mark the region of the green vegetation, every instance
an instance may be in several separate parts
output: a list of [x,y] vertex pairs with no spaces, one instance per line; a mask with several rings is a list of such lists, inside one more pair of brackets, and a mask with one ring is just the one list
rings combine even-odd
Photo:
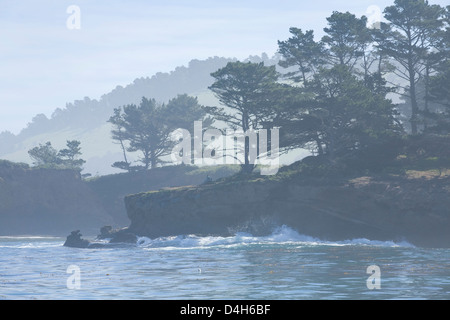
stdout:
[[[114,109],[114,115],[108,120],[113,124],[114,128],[112,132],[113,139],[121,145],[124,157],[124,162],[115,162],[112,166],[130,171],[141,169],[147,170],[155,167],[164,161],[160,158],[169,155],[174,146],[174,142],[171,138],[171,133],[178,128],[190,128],[196,120],[204,120],[206,113],[198,103],[197,99],[186,95],[178,95],[176,98],[172,99],[166,104],[158,105],[155,99],[148,99],[143,97],[139,106],[132,104]],[[139,160],[144,166],[132,166],[129,162],[126,155],[126,151],[131,152],[141,151],[143,157]],[[206,118],[206,124],[211,124],[210,120]]]
[[[414,158],[414,136],[444,142],[448,140],[450,114],[448,88],[449,69],[449,7],[443,8],[423,0],[395,0],[393,5],[385,8],[384,17],[388,22],[369,27],[365,15],[359,18],[350,12],[334,12],[328,17],[324,35],[320,41],[316,41],[312,30],[303,31],[294,27],[290,28],[291,38],[278,42],[280,57],[279,66],[287,70],[278,74],[274,65],[267,66],[262,62],[248,62],[232,61],[211,74],[215,82],[209,87],[223,106],[200,106],[187,94],[171,100],[168,104],[157,107],[155,100],[144,98],[139,107],[132,105],[117,109],[109,121],[115,125],[112,137],[122,146],[124,161],[113,165],[129,171],[131,167],[125,152],[142,151],[143,169],[154,168],[174,147],[168,133],[175,128],[192,128],[192,123],[209,115],[211,120],[224,124],[225,128],[238,129],[243,131],[279,127],[281,152],[301,148],[308,149],[316,156],[314,169],[302,168],[316,173],[382,171],[388,168],[425,162],[441,167],[446,166],[447,156],[427,155],[426,160]],[[255,168],[254,161],[259,155],[250,153],[251,142],[248,135],[243,145],[244,159],[241,165],[243,174],[251,174]],[[401,109],[388,97],[394,92],[403,95],[410,107]],[[407,83],[394,86],[386,80],[389,75]],[[409,155],[405,156],[405,149],[409,150]],[[425,92],[418,94],[421,87]],[[432,103],[441,107],[431,107]],[[408,159],[408,163],[398,159]]]
[[75,170],[81,172],[82,170],[82,166],[86,161],[82,159],[77,159],[81,154],[81,149],[79,141],[74,140],[72,141],[67,141],[67,148],[62,150],[58,151],[52,147],[51,142],[48,142],[44,145],[41,144],[37,147],[35,147],[28,151],[30,157],[34,160],[33,165],[40,168],[59,169],[68,169]]
[[[280,147],[282,152],[298,149],[308,149],[314,157],[305,159],[300,166],[303,171],[318,174],[380,172],[389,171],[434,170],[443,174],[448,167],[449,155],[438,151],[447,149],[450,131],[450,97],[448,84],[450,77],[450,6],[432,5],[423,0],[396,0],[384,10],[385,21],[369,27],[365,16],[357,17],[354,13],[334,11],[325,21],[324,36],[316,41],[313,31],[290,27],[290,38],[278,41],[278,58],[265,63],[257,59],[242,62],[231,59],[211,58],[206,62],[192,61],[189,66],[194,69],[179,68],[171,74],[159,74],[151,79],[139,79],[127,88],[119,87],[98,101],[87,98],[68,105],[65,110],[57,110],[52,117],[67,125],[71,117],[86,121],[72,115],[82,110],[94,110],[91,119],[112,124],[111,138],[122,148],[123,160],[111,165],[130,172],[142,172],[166,164],[175,143],[170,133],[181,127],[192,132],[193,122],[202,119],[204,128],[210,128],[214,124],[223,132],[227,129],[246,131],[273,128],[280,128]],[[80,141],[67,141],[67,148],[58,151],[48,142],[29,150],[35,167],[81,170],[85,161],[81,159]],[[191,72],[199,73],[207,69],[207,76],[202,77],[202,82],[222,105],[201,106],[197,99],[186,94],[176,96],[172,87],[167,89],[162,100],[158,93],[165,86],[175,86],[167,80],[174,75],[177,85],[187,91],[200,88],[190,82]],[[244,158],[241,165],[241,176],[250,176],[255,170],[248,136],[243,144]],[[50,126],[56,123],[39,114],[34,119],[27,132],[31,134],[35,126]],[[393,93],[402,96],[405,103],[397,105],[391,99]],[[2,133],[1,141],[13,140],[15,136]],[[146,97],[142,97],[143,88],[149,88],[154,85]],[[139,156],[136,162],[131,161],[131,154]],[[272,62],[278,62],[280,73]],[[116,107],[111,115],[111,105]]]
[[[216,119],[225,122],[231,129],[240,129],[244,133],[250,130],[257,130],[263,128],[264,123],[270,122],[274,114],[274,107],[276,95],[278,75],[274,66],[267,67],[262,63],[242,63],[238,61],[228,63],[226,66],[211,74],[216,80],[210,88],[227,109],[216,107],[209,107],[205,110]],[[247,136],[244,145],[244,162],[242,166],[243,171],[248,172],[253,171],[254,167],[255,159],[250,159],[250,138]]]
[[17,163],[6,160],[4,160],[0,159],[0,169],[29,169],[29,165],[25,163]]
[[[161,104],[155,88],[145,97],[140,96],[149,83],[142,78],[127,89],[119,87],[100,101],[85,99],[56,112],[53,119],[61,120],[61,126],[69,124],[71,116],[81,110],[96,110],[89,116],[80,117],[75,121],[106,122],[112,125],[111,137],[121,148],[124,159],[111,165],[128,172],[81,180],[77,173],[44,169],[68,169],[81,172],[83,163],[80,141],[70,139],[64,149],[56,150],[49,141],[27,151],[33,161],[32,169],[26,164],[0,160],[0,209],[20,214],[23,206],[8,209],[27,198],[28,215],[57,208],[54,217],[71,200],[70,216],[79,216],[78,199],[91,199],[85,213],[97,206],[99,217],[105,213],[119,225],[128,224],[123,201],[126,195],[144,192],[152,196],[161,189],[168,196],[172,191],[189,190],[195,188],[211,188],[218,193],[251,183],[252,188],[266,184],[277,196],[290,186],[297,184],[328,186],[334,183],[347,186],[368,184],[373,178],[382,177],[389,181],[413,182],[405,192],[406,196],[429,193],[441,201],[438,189],[412,190],[423,183],[421,179],[435,179],[428,184],[447,185],[450,175],[450,6],[443,8],[421,0],[395,0],[393,5],[385,9],[386,22],[375,28],[367,28],[367,19],[348,12],[334,12],[327,19],[324,38],[316,41],[312,30],[290,29],[291,38],[278,42],[279,52],[278,68],[260,61],[239,61],[219,59],[221,66],[202,80],[222,105],[203,106],[193,97],[186,94],[165,96],[166,102]],[[206,130],[214,126],[222,132],[228,129],[243,131],[276,128],[280,129],[280,152],[306,148],[312,154],[302,160],[280,168],[276,175],[262,176],[252,161],[261,154],[250,153],[250,138],[244,140],[244,160],[238,165],[213,166],[167,165],[166,159],[177,142],[172,137],[173,130],[182,128],[193,132],[194,122],[200,120]],[[31,134],[41,126],[56,126],[57,122],[39,114],[24,133]],[[182,88],[189,88],[189,74],[176,70]],[[16,139],[13,134],[1,133],[0,144]],[[393,94],[402,95],[405,103],[396,105],[391,99]],[[166,87],[168,76],[160,73],[157,77]],[[63,186],[68,186],[62,196],[56,191]],[[26,170],[29,176],[20,174]],[[137,94],[141,102],[136,103]]]

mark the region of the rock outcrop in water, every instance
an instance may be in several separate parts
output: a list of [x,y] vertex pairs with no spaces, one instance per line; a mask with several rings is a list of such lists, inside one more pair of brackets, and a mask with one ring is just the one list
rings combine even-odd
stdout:
[[431,247],[450,247],[450,179],[408,179],[404,177],[385,176],[385,177],[363,177],[347,180],[300,179],[296,176],[285,179],[258,179],[251,181],[233,181],[192,187],[176,188],[132,195],[125,197],[126,210],[131,221],[129,231],[141,236],[154,237],[185,234],[212,235],[229,235],[239,231],[246,231],[256,235],[270,234],[275,226],[286,225],[303,234],[333,241],[360,238],[380,240],[407,241],[418,246]]
[[68,235],[64,244],[64,246],[80,248],[86,248],[90,245],[90,241],[80,238],[82,237],[82,233],[81,235],[80,230],[75,230],[77,231],[72,231],[70,235]]
[[[111,247],[112,244],[136,244],[137,240],[137,236],[135,234],[128,231],[128,228],[124,228],[116,230],[114,230],[109,226],[105,226],[100,229],[101,233],[93,240],[83,239],[79,229],[72,232],[67,237],[64,246],[68,247],[79,248],[98,248]],[[106,241],[100,241],[102,240],[108,240]]]

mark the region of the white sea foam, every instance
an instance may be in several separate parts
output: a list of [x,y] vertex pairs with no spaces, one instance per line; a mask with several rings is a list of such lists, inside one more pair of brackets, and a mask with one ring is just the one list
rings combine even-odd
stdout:
[[357,239],[352,239],[341,241],[327,241],[305,235],[300,234],[288,226],[282,226],[273,231],[273,233],[267,236],[254,236],[248,233],[237,233],[233,236],[224,237],[222,236],[208,236],[184,235],[164,237],[153,239],[145,237],[139,237],[137,241],[137,245],[144,248],[175,249],[207,248],[216,247],[226,247],[250,245],[292,244],[302,246],[326,245],[331,246],[340,246],[363,245],[372,246],[395,247],[414,247],[407,242],[381,241],[377,240],[371,240],[363,238]]
[[56,247],[61,246],[63,242],[63,238],[59,237],[47,236],[0,236],[0,248],[16,248],[20,249],[29,248],[37,248]]
[[13,240],[24,241],[28,239],[29,240],[54,240],[61,239],[61,237],[47,236],[29,236],[23,235],[25,236],[0,236],[0,240]]

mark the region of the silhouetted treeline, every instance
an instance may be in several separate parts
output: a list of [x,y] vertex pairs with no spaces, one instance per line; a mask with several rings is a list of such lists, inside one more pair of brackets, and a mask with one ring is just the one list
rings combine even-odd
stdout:
[[[283,151],[299,148],[306,148],[329,164],[345,163],[353,167],[379,168],[388,163],[400,153],[404,145],[407,134],[415,135],[437,133],[445,135],[450,133],[449,83],[450,75],[450,22],[450,5],[446,8],[420,0],[396,0],[393,5],[385,8],[384,13],[387,23],[379,22],[369,26],[367,16],[358,17],[350,12],[333,12],[326,20],[325,35],[319,40],[315,39],[313,30],[304,31],[295,27],[290,28],[291,38],[278,42],[280,58],[279,65],[285,72],[278,72],[275,65],[266,65],[262,62],[248,62],[232,61],[211,74],[215,81],[208,87],[221,102],[222,106],[202,106],[205,112],[231,129],[239,129],[243,131],[280,127],[280,146]],[[132,133],[135,128],[142,128],[142,119],[144,114],[166,128],[175,114],[169,112],[162,117],[154,112],[155,108],[144,111],[146,103],[152,100],[143,100],[140,107],[124,107],[125,114],[117,113],[114,124],[121,127],[113,133],[122,146],[125,156],[127,151],[142,151],[145,168],[149,168],[148,151],[162,145],[161,155],[169,153],[171,145],[166,134],[162,140],[155,137],[167,129],[148,128],[147,134],[155,140],[146,139],[145,147],[134,142],[142,133]],[[246,139],[244,148],[245,156],[242,164],[245,171],[251,172],[254,167],[250,162],[250,140]],[[399,107],[389,98],[395,92],[403,97],[405,104]],[[130,115],[131,109],[142,114],[133,121]],[[198,114],[189,119],[185,116],[187,122],[200,119],[205,115]],[[125,148],[122,139],[125,135],[130,144]],[[123,125],[128,115],[127,126]]]

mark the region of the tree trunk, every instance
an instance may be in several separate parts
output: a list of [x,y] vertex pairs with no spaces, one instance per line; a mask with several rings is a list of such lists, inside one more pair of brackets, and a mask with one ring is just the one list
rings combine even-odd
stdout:
[[129,165],[126,154],[126,150],[122,139],[119,139],[120,144],[123,152],[124,159],[126,164]]
[[[253,170],[253,165],[250,164],[249,158],[250,150],[249,151],[250,145],[250,141],[249,137],[245,137],[244,142],[244,165],[242,166],[242,170],[246,173],[251,173]],[[242,117],[242,128],[245,136],[248,130],[250,125],[249,122],[248,114],[245,112],[243,112]]]
[[145,150],[143,151],[144,155],[144,162],[143,160],[145,167],[145,169],[148,170],[150,165],[150,159],[148,150]]
[[150,152],[151,170],[152,169],[156,168],[157,161],[155,160],[157,160],[155,154],[155,152],[152,148]]
[[412,110],[410,122],[412,134],[415,135],[418,133],[418,115],[419,111],[416,94],[415,77],[415,73],[413,68],[412,65],[409,71],[409,77],[410,87],[409,89],[410,93],[411,105],[411,112]]
[[316,134],[315,138],[317,146],[318,151],[318,155],[322,156],[324,152],[321,140],[320,139],[318,134]]
[[424,107],[425,111],[424,124],[424,130],[426,130],[428,126],[427,119],[428,116],[429,118],[429,89],[430,69],[430,65],[428,60],[426,63],[425,83],[425,88]]

